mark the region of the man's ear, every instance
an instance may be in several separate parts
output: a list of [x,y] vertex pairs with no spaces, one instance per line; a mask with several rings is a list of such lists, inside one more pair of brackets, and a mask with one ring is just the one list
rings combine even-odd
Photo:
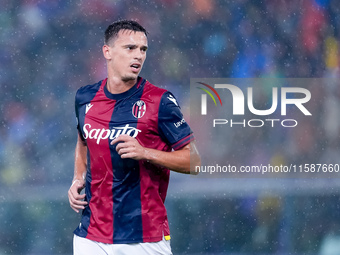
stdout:
[[107,45],[103,45],[102,49],[103,53],[103,56],[106,58],[104,59],[110,60],[112,58],[111,55],[110,47]]

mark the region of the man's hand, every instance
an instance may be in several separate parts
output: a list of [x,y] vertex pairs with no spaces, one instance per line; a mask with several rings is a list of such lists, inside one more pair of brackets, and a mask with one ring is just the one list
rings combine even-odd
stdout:
[[140,160],[145,159],[145,155],[148,151],[142,146],[139,143],[136,139],[128,135],[123,134],[125,135],[121,135],[114,139],[111,143],[111,145],[117,144],[116,149],[116,150],[121,157],[122,158],[130,158],[136,160]]
[[189,174],[192,167],[192,174],[198,174],[194,170],[196,166],[201,164],[201,160],[197,150],[194,142],[189,143],[180,149],[175,151],[163,151],[150,148],[146,148],[141,145],[140,144],[137,139],[124,134],[119,136],[112,141],[111,145],[117,144],[116,149],[121,158],[130,158],[136,160],[146,160],[151,163],[157,165],[167,168],[174,171],[182,173]]
[[74,180],[68,192],[68,194],[70,206],[75,212],[79,213],[79,210],[84,209],[87,204],[87,202],[83,200],[85,198],[85,194],[80,195],[81,190],[85,187],[85,181],[76,179],[77,180]]

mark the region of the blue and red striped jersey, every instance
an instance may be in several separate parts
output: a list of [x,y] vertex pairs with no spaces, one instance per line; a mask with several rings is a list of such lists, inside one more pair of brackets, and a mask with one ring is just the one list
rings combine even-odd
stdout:
[[175,98],[169,91],[157,87],[139,76],[137,83],[129,90],[120,94],[111,94],[106,87],[106,79],[95,84],[82,87],[77,91],[75,103],[75,107],[78,124],[78,131],[87,145],[87,168],[85,194],[88,205],[82,212],[81,222],[74,232],[78,236],[105,243],[123,243],[156,242],[162,240],[162,236],[170,235],[166,210],[164,205],[169,181],[170,170],[163,167],[154,165],[146,161],[129,159],[121,159],[115,149],[116,145],[110,145],[112,140],[122,134],[126,134],[136,138],[142,146],[164,151],[179,150],[194,139],[190,127],[185,121]]

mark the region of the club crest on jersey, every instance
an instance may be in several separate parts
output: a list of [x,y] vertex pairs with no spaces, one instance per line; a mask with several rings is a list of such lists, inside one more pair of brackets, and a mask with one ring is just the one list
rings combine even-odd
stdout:
[[144,101],[140,100],[136,102],[135,102],[132,108],[132,113],[135,118],[139,118],[143,117],[146,111],[146,105]]

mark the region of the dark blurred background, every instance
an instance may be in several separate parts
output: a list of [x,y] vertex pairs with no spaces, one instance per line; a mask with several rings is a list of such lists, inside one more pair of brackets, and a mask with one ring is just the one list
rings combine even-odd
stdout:
[[[153,1],[113,0],[21,0],[0,0],[0,254],[72,254],[72,232],[81,218],[69,208],[67,194],[73,175],[73,155],[77,135],[74,108],[74,95],[79,87],[97,82],[106,77],[106,66],[101,51],[104,29],[116,19],[135,19],[149,30],[149,49],[142,75],[152,83],[172,91],[176,96],[186,117],[190,116],[189,102],[190,78],[236,77],[241,78],[327,78],[330,82],[325,86],[314,86],[310,88],[313,97],[321,98],[323,104],[313,107],[313,119],[324,122],[323,129],[316,129],[313,122],[302,123],[296,130],[285,137],[290,147],[286,150],[279,151],[274,160],[300,164],[319,158],[324,162],[338,163],[340,152],[339,142],[340,120],[339,52],[340,26],[340,5],[338,0],[225,0],[157,0]],[[338,179],[300,180],[291,179],[273,180],[249,179],[237,180],[212,178],[208,179],[172,174],[167,201],[174,254],[311,254],[334,255],[340,254],[340,183]],[[241,135],[248,139],[250,151],[244,151],[239,155],[253,155],[263,143],[277,145],[279,140],[260,140],[246,132]],[[195,137],[202,143],[209,138]],[[193,132],[200,126],[193,125]]]

